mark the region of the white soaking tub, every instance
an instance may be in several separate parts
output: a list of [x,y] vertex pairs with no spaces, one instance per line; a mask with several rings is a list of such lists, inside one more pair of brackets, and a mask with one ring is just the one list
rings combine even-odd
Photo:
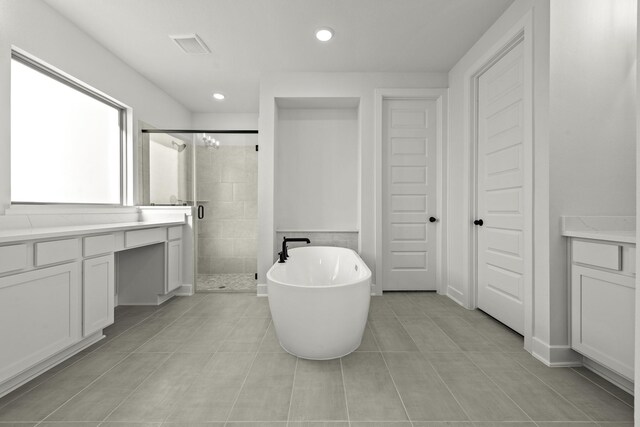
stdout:
[[318,360],[339,358],[352,352],[360,346],[367,319],[370,299],[371,271],[355,251],[346,248],[330,247],[302,247],[289,250],[289,257],[285,263],[275,263],[267,273],[268,298],[273,321],[280,344],[286,351],[301,358]]

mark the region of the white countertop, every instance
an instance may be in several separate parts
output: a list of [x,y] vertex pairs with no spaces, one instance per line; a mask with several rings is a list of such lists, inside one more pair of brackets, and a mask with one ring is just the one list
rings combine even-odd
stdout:
[[89,224],[69,226],[45,227],[39,227],[18,229],[0,230],[0,244],[5,243],[32,240],[63,237],[80,235],[95,234],[109,232],[150,228],[156,227],[181,225],[185,224],[185,219],[180,220],[154,221],[99,224]]
[[627,243],[636,243],[636,232],[628,230],[612,230],[602,231],[590,230],[586,231],[578,230],[565,230],[561,235],[568,237],[573,237],[589,239]]

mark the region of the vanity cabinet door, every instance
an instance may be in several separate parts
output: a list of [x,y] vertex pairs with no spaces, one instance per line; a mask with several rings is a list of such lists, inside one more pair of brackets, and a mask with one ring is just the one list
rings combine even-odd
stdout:
[[80,263],[76,262],[51,267],[0,278],[0,383],[37,364],[80,340],[81,310]]
[[166,293],[170,292],[176,289],[182,285],[182,240],[175,240],[167,243],[167,286]]
[[635,278],[606,271],[573,265],[571,285],[571,315],[572,331],[571,336],[572,348],[584,355],[631,380],[634,378],[634,330],[635,308]]
[[115,292],[114,287],[114,254],[104,256],[85,260],[83,263],[83,312],[83,336],[86,337],[100,330],[114,322],[114,296]]

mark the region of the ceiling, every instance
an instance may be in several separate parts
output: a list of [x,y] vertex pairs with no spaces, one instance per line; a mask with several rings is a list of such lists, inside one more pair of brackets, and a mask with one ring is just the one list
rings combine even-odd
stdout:
[[[120,58],[193,112],[249,113],[258,111],[260,73],[298,71],[335,72],[426,72],[447,72],[514,0],[44,0]],[[174,43],[168,35],[197,33],[213,52],[206,55],[186,55]],[[314,36],[315,28],[329,26],[335,30],[335,37],[328,43],[318,42]],[[215,101],[211,96],[215,91],[225,93],[225,101]]]

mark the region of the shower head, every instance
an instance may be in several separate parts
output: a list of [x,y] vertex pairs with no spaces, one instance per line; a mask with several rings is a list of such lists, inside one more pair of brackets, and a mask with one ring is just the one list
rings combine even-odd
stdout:
[[205,146],[206,147],[210,149],[218,149],[220,145],[220,141],[215,139],[212,137],[205,134],[203,134],[202,139],[203,142]]
[[173,147],[179,152],[180,152],[184,151],[186,147],[186,143],[177,143],[176,141],[172,141],[172,147]]

